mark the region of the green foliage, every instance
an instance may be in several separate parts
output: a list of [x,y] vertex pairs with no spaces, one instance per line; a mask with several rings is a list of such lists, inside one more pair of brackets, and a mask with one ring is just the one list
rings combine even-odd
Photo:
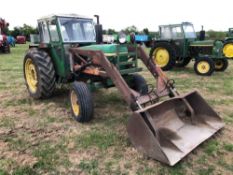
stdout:
[[84,133],[79,137],[77,137],[76,141],[77,145],[83,148],[87,148],[90,147],[95,146],[99,148],[104,150],[113,145],[117,145],[115,144],[120,143],[121,138],[114,132],[105,132],[99,131],[93,130],[95,131],[92,131]]
[[1,169],[0,170],[0,175],[7,175],[9,174],[5,171]]
[[79,165],[79,168],[83,171],[88,173],[89,174],[95,175],[99,174],[98,171],[98,161],[96,160],[92,160],[88,161],[86,160],[82,160]]
[[218,141],[214,140],[213,140],[209,141],[209,142],[205,148],[205,152],[209,155],[213,155],[217,153],[219,149],[219,145]]
[[127,34],[135,33],[136,34],[139,32],[136,26],[132,25],[132,26],[127,27],[124,29],[122,31]]
[[37,157],[39,160],[35,165],[36,168],[47,170],[53,170],[55,165],[56,165],[59,158],[59,156],[57,152],[58,150],[55,146],[49,143],[45,143],[45,144],[40,145],[40,147],[35,150],[34,151],[33,153],[35,157]]
[[103,30],[103,34],[114,35],[112,34],[117,34],[118,32],[113,29],[106,29],[108,30]]
[[148,28],[144,28],[142,32],[147,35],[151,34],[150,33]]
[[26,167],[18,167],[17,170],[16,168],[12,174],[13,175],[36,175],[37,174],[35,170],[28,166],[24,166]]
[[223,146],[226,151],[228,151],[233,152],[233,144],[231,144],[225,143]]
[[210,166],[207,168],[203,168],[198,170],[198,174],[201,175],[212,175],[215,169],[214,166]]
[[216,40],[216,39],[220,40],[224,40],[224,39],[226,36],[226,32],[218,31],[210,30],[206,32],[207,39],[211,39]]
[[21,27],[14,27],[14,29],[9,33],[14,37],[15,37],[19,35],[23,35],[26,36],[27,40],[31,39],[30,38],[30,34],[36,34],[38,33],[38,29],[26,24],[22,24],[24,25]]

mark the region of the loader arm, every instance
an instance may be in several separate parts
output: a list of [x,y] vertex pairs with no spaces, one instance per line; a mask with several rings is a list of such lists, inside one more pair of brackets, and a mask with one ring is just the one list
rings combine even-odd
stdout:
[[[121,75],[118,70],[108,59],[102,51],[96,50],[84,50],[81,48],[71,48],[70,51],[72,59],[71,60],[75,58],[75,57],[80,59],[84,56],[90,58],[93,65],[97,65],[103,68],[105,72],[96,70],[92,74],[98,75],[103,77],[107,77],[111,78],[115,85],[121,93],[128,104],[131,108],[131,109],[135,110],[139,107],[142,108],[141,105],[150,102],[156,102],[161,97],[169,95],[177,97],[178,93],[174,87],[173,82],[169,80],[160,68],[160,67],[156,66],[153,62],[145,52],[141,46],[134,47],[136,46],[128,47],[128,48],[128,52],[135,52],[142,61],[147,68],[151,73],[156,80],[156,89],[154,89],[147,95],[141,95],[135,91],[130,88]],[[81,65],[73,65],[74,71],[78,69]],[[84,73],[88,71],[88,67],[87,69],[83,70]]]
[[120,91],[128,105],[132,107],[136,105],[135,103],[136,99],[136,92],[129,88],[128,84],[125,81],[117,69],[106,57],[102,51],[84,50],[81,49],[83,48],[71,48],[70,51],[73,56],[75,56],[75,55],[80,57],[80,55],[83,56],[90,58],[93,65],[97,65],[103,68],[105,72],[106,73],[98,74],[101,76],[105,76],[110,77],[113,82],[119,91]]

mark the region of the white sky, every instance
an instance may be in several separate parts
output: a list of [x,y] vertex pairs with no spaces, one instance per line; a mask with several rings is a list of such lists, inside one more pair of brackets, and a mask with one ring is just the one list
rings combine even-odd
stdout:
[[129,26],[134,25],[140,30],[147,28],[151,31],[158,31],[158,25],[165,24],[172,24],[187,21],[192,22],[195,26],[196,31],[200,31],[202,24],[205,30],[209,30],[209,29],[226,31],[229,27],[233,27],[233,0],[143,0],[100,0],[1,0],[1,5],[0,16],[10,23],[10,29],[16,26],[21,26],[25,23],[36,27],[36,20],[42,16],[54,13],[74,13],[91,17],[95,14],[100,15],[100,21],[103,25],[103,29],[113,28],[117,30],[123,29]]

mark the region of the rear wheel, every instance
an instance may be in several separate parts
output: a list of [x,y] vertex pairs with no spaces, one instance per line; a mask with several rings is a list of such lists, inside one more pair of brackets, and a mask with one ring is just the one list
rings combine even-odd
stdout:
[[223,51],[224,55],[228,58],[233,58],[233,41],[226,41],[223,47]]
[[93,103],[91,93],[86,84],[82,82],[74,82],[70,91],[70,99],[72,116],[79,122],[86,122],[90,121],[93,117]]
[[215,66],[214,61],[212,59],[208,58],[200,58],[196,60],[194,65],[194,69],[196,73],[197,74],[203,76],[208,76],[212,75],[213,71],[214,73]]
[[153,59],[154,63],[160,67],[161,67],[161,69],[165,71],[168,70],[172,69],[175,64],[175,51],[173,47],[170,43],[166,42],[162,42],[160,43],[156,43],[152,49],[151,49],[150,53],[150,57]]
[[184,67],[188,65],[192,58],[190,57],[182,57],[184,58],[180,58],[176,60],[175,66],[178,67]]
[[148,86],[146,80],[141,75],[137,74],[133,74],[132,77],[131,88],[136,91],[140,93],[142,95],[144,95],[148,93]]
[[221,59],[217,59],[215,62],[215,71],[225,71],[227,69],[228,65],[228,60],[225,58]]
[[51,58],[45,51],[40,50],[33,48],[35,49],[30,49],[27,53],[24,59],[24,76],[27,88],[31,97],[38,99],[41,98],[46,98],[50,97],[53,93],[55,88],[55,73],[53,64]]

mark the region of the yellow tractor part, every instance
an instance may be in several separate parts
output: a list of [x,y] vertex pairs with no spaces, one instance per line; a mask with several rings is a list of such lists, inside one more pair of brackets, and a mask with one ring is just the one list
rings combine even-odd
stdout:
[[31,58],[28,58],[25,64],[25,71],[26,81],[28,85],[29,89],[32,93],[35,93],[37,91],[37,87],[38,81],[36,68]]
[[206,61],[200,61],[197,66],[198,73],[199,71],[201,74],[205,74],[206,73],[210,70],[210,66],[208,62]]
[[73,111],[75,115],[75,116],[79,116],[80,114],[80,107],[77,96],[74,90],[72,90],[71,93],[71,106]]
[[170,57],[169,55],[169,51],[168,53],[167,49],[160,47],[159,47],[155,49],[153,53],[153,59],[156,65],[158,65],[160,67],[165,67],[169,62]]
[[225,45],[223,49],[223,51],[224,55],[228,58],[233,58],[233,43],[229,43]]

